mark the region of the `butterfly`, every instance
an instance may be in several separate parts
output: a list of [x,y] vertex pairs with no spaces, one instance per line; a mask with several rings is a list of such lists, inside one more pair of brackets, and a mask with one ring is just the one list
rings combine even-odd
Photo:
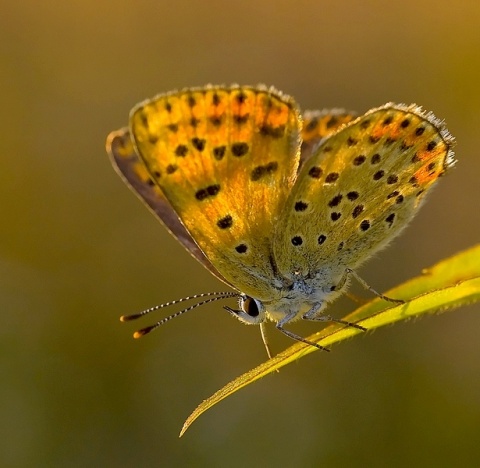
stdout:
[[[358,278],[355,271],[363,262],[384,247],[402,231],[415,215],[433,185],[455,162],[453,150],[454,140],[441,120],[417,106],[389,103],[361,115],[336,109],[301,113],[295,101],[272,87],[260,86],[208,86],[161,94],[134,107],[130,114],[129,126],[110,134],[107,140],[107,151],[115,168],[124,181],[189,252],[218,279],[232,288],[234,292],[204,294],[193,297],[213,296],[199,304],[232,297],[238,297],[239,309],[224,307],[243,323],[260,325],[266,348],[265,323],[271,320],[281,332],[294,339],[321,348],[318,344],[307,340],[286,329],[286,325],[299,319],[338,322],[363,328],[331,317],[325,313],[326,306],[345,291],[352,276]],[[141,336],[197,304],[137,332],[136,336]],[[122,318],[127,321],[170,303]]]

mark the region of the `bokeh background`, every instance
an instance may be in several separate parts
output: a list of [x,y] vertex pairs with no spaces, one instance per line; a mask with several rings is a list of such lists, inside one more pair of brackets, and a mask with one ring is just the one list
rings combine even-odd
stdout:
[[[42,466],[104,466],[127,467],[174,466],[478,466],[480,459],[480,308],[476,306],[383,329],[335,348],[331,354],[316,353],[236,394],[202,416],[181,440],[177,436],[184,420],[200,401],[265,358],[257,328],[239,325],[217,304],[190,313],[140,341],[130,338],[136,324],[120,324],[117,317],[175,298],[224,288],[187,254],[139,202],[115,174],[103,149],[107,133],[126,124],[129,110],[137,102],[162,91],[211,83],[272,84],[295,97],[303,108],[343,107],[363,111],[390,101],[417,103],[445,118],[457,142],[458,167],[445,177],[405,234],[361,270],[362,277],[380,291],[418,274],[422,269],[479,241],[480,5],[477,1],[407,0],[401,2],[367,1],[243,1],[87,0],[63,2],[26,0],[2,3],[0,20],[1,178],[0,283],[0,465],[5,467]],[[340,300],[331,311],[339,318],[355,307],[349,300]],[[272,329],[272,345],[278,352],[292,343]],[[294,331],[310,335],[317,325],[299,324]]]

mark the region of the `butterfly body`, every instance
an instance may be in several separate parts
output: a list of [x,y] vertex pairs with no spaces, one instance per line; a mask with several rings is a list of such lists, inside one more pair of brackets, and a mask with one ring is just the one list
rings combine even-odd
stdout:
[[440,121],[417,106],[387,104],[356,118],[354,113],[338,111],[307,112],[302,117],[294,100],[269,87],[219,87],[209,86],[165,94],[139,104],[131,111],[129,128],[111,134],[106,145],[114,165],[122,177],[193,256],[221,280],[240,293],[242,310],[228,309],[245,323],[276,322],[278,327],[300,318],[318,320],[323,318],[325,306],[341,294],[348,284],[350,273],[399,234],[417,212],[430,188],[454,162],[453,139]]

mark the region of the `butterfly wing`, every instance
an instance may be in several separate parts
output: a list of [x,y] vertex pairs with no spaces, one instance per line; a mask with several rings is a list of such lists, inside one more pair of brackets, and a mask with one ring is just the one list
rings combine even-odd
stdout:
[[426,114],[417,106],[387,104],[360,117],[324,140],[305,164],[289,197],[275,233],[274,246],[275,259],[281,274],[287,277],[298,274],[326,279],[343,275],[346,267],[354,268],[397,236],[413,217],[430,189],[441,175],[454,163],[453,139],[440,121],[431,114]]
[[299,162],[300,120],[294,101],[272,89],[241,87],[209,87],[201,89],[192,89],[160,96],[140,104],[131,111],[130,130],[137,152],[154,183],[159,187],[191,236],[223,277],[245,293],[260,298],[268,296],[272,286],[271,238],[274,227],[295,179]]
[[167,229],[196,259],[221,281],[227,282],[209,261],[192,238],[163,194],[159,187],[154,184],[143,163],[136,153],[127,127],[111,133],[107,139],[106,148],[112,163],[117,172],[134,193],[140,198]]
[[357,114],[351,111],[346,111],[342,109],[326,109],[324,110],[307,111],[303,113],[302,141],[300,166],[303,166],[303,163],[310,158],[318,146],[320,141],[334,133],[341,127],[354,119]]

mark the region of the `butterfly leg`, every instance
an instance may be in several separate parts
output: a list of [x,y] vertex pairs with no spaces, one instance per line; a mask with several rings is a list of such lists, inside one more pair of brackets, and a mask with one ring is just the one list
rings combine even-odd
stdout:
[[329,315],[326,315],[321,312],[322,307],[322,303],[320,303],[315,305],[302,316],[303,319],[312,321],[327,322],[332,322],[341,324],[350,327],[356,328],[363,331],[367,330],[366,328],[355,323],[335,318]]
[[405,302],[404,300],[391,298],[380,293],[375,290],[370,286],[360,277],[358,275],[355,271],[349,268],[346,268],[346,273],[345,277],[348,275],[350,275],[356,279],[362,286],[376,296],[386,301],[400,304],[404,304]]
[[276,324],[276,328],[284,334],[292,339],[309,345],[321,350],[330,352],[328,348],[322,346],[317,343],[308,340],[294,333],[283,328],[283,326],[287,323],[293,318],[297,315],[292,313],[286,316]]

